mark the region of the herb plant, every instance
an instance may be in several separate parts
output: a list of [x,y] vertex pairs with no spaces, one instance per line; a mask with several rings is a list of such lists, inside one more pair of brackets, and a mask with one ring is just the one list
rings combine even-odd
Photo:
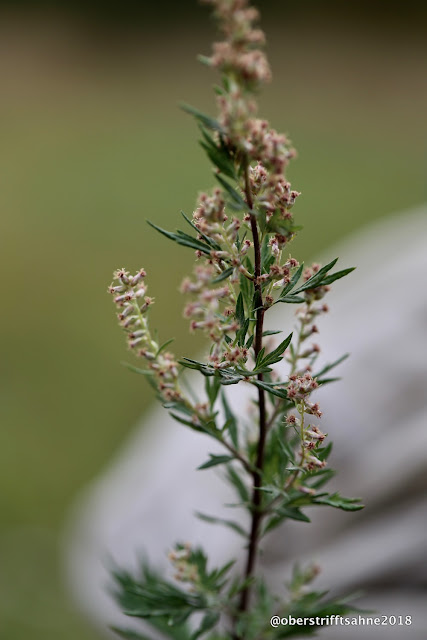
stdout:
[[[210,567],[207,551],[179,542],[169,555],[175,573],[174,580],[161,577],[152,567],[144,565],[137,576],[117,568],[114,572],[117,599],[124,613],[145,619],[154,629],[175,640],[195,640],[201,636],[214,640],[265,640],[312,633],[317,626],[270,626],[271,615],[322,616],[352,611],[345,601],[332,600],[308,587],[318,571],[315,567],[297,568],[285,594],[272,594],[256,571],[257,556],[265,535],[289,519],[310,522],[305,510],[316,504],[351,511],[363,508],[358,499],[348,499],[324,489],[334,472],[326,466],[331,447],[317,423],[323,413],[312,395],[315,390],[334,380],[327,375],[343,358],[322,368],[316,366],[320,348],[310,340],[317,331],[316,318],[329,310],[323,300],[333,282],[352,272],[352,268],[335,271],[336,258],[324,266],[314,264],[305,268],[287,250],[300,227],[294,222],[293,205],[301,193],[292,189],[284,173],[295,153],[286,137],[272,129],[267,121],[257,117],[256,93],[272,75],[263,49],[264,33],[254,26],[259,13],[244,0],[202,0],[212,6],[224,37],[201,62],[220,71],[221,84],[215,88],[219,113],[215,119],[187,105],[183,109],[193,115],[200,129],[202,146],[213,165],[217,185],[210,194],[202,193],[192,218],[182,214],[186,231],[171,232],[149,223],[170,240],[195,251],[196,262],[192,276],[184,280],[181,290],[189,299],[184,311],[192,331],[203,331],[210,345],[205,360],[178,359],[167,349],[170,341],[160,345],[149,327],[148,313],[153,301],[148,295],[144,268],[132,275],[124,269],[117,270],[110,288],[130,349],[145,362],[146,368],[131,368],[146,376],[166,410],[182,425],[205,434],[224,447],[223,455],[211,454],[200,470],[222,465],[227,480],[235,489],[239,506],[249,513],[250,529],[233,519],[219,522],[241,534],[247,562],[241,575],[233,569],[233,558],[223,567]],[[276,304],[296,304],[297,329],[272,349],[270,336],[281,332],[264,329],[265,314]],[[257,416],[245,421],[232,412],[233,385],[248,385],[253,389]],[[195,402],[181,384],[187,368],[199,372],[205,379],[205,397]],[[146,640],[149,636],[133,631],[115,629],[122,638]],[[280,379],[276,365],[281,362],[289,368],[287,377]],[[215,517],[199,515],[217,525]]]

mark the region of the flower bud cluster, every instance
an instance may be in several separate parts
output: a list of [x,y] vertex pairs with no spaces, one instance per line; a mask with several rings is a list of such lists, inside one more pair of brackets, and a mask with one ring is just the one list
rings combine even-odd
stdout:
[[175,549],[168,554],[168,557],[172,564],[175,571],[174,578],[178,581],[185,583],[190,583],[195,586],[200,580],[198,569],[194,562],[191,559],[192,553],[190,544],[187,543],[183,545],[177,545]]
[[145,283],[146,272],[141,268],[134,276],[124,269],[119,269],[114,274],[114,279],[108,290],[114,297],[114,301],[118,310],[118,318],[121,326],[126,334],[129,348],[137,355],[146,359],[148,368],[152,373],[158,389],[163,398],[167,401],[177,400],[181,399],[181,393],[178,386],[178,366],[173,355],[167,352],[159,352],[159,345],[153,338],[150,332],[147,320],[147,313],[154,300],[146,295],[147,287]]
[[[233,217],[230,221],[225,212],[225,204],[221,190],[217,187],[210,196],[203,192],[199,197],[198,206],[193,214],[193,224],[201,232],[199,238],[203,240],[203,236],[207,236],[213,240],[219,245],[220,249],[212,250],[208,259],[208,264],[215,264],[217,269],[216,273],[217,277],[225,268],[233,267],[233,272],[230,279],[232,284],[239,281],[240,273],[250,276],[243,264],[244,258],[253,244],[249,239],[245,239],[241,244],[237,245],[238,234],[241,227],[241,220],[237,217]],[[195,252],[199,258],[203,257],[202,251]]]
[[281,174],[270,176],[260,160],[254,167],[250,167],[250,183],[254,199],[260,209],[264,209],[267,213],[267,222],[275,212],[279,212],[284,219],[291,219],[290,209],[294,204],[300,193],[291,189],[290,183]]
[[316,380],[310,375],[307,371],[303,376],[291,375],[289,379],[290,381],[287,388],[287,394],[289,399],[296,400],[302,400],[308,397],[311,392],[318,388],[318,384]]
[[316,447],[323,442],[327,434],[323,433],[320,428],[314,425],[305,426],[305,414],[314,415],[319,418],[323,415],[318,404],[310,402],[310,395],[314,390],[318,388],[318,382],[307,372],[303,375],[290,375],[287,390],[288,398],[294,402],[299,415],[299,417],[293,413],[289,414],[286,418],[286,424],[294,428],[300,435],[300,449],[299,454],[301,459],[300,464],[302,468],[310,471],[322,468],[326,465],[326,462],[316,457]]
[[271,80],[271,73],[267,59],[264,53],[256,48],[264,44],[265,38],[263,31],[254,27],[253,23],[259,19],[259,13],[254,7],[248,7],[248,0],[202,0],[203,3],[212,5],[216,16],[219,21],[221,28],[226,37],[225,41],[214,44],[212,56],[206,60],[208,64],[224,73],[232,72],[238,76],[242,82],[256,85]]
[[[194,270],[195,279],[185,278],[181,286],[181,292],[193,294],[195,300],[187,304],[184,310],[184,317],[191,319],[190,330],[201,330],[205,332],[213,343],[212,349],[209,357],[210,361],[218,364],[223,361],[223,351],[229,352],[230,350],[225,340],[225,336],[238,330],[240,325],[234,318],[235,296],[229,284],[215,287],[212,283],[218,273],[215,268],[215,264],[211,261],[205,264],[197,265]],[[227,365],[222,366],[229,366],[230,360]]]

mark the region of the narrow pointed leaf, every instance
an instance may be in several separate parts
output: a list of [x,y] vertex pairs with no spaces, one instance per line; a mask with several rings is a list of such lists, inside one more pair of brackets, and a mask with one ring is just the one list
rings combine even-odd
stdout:
[[218,121],[204,113],[195,108],[190,105],[184,103],[180,105],[183,110],[193,116],[202,124],[207,128],[212,130],[223,131]]
[[219,524],[227,527],[232,529],[237,533],[245,538],[249,537],[248,536],[247,532],[237,523],[231,520],[221,518],[212,516],[198,512],[194,514],[200,519],[211,524]]
[[210,454],[210,459],[198,467],[197,466],[197,470],[204,470],[221,464],[225,464],[234,460],[234,457],[229,455],[218,455]]
[[322,268],[302,285],[292,293],[297,294],[303,292],[303,291],[315,288],[320,285],[320,284],[328,272],[331,270],[338,260],[338,258],[336,258]]

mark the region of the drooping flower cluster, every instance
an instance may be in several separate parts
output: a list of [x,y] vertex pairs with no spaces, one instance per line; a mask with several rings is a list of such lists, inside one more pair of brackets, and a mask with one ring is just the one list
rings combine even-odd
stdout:
[[194,270],[195,279],[185,278],[181,286],[181,292],[192,294],[196,298],[184,308],[184,316],[192,319],[190,326],[192,330],[203,330],[208,336],[213,344],[208,359],[217,366],[223,368],[228,366],[236,360],[247,357],[247,352],[237,355],[232,355],[233,351],[226,341],[225,336],[238,330],[240,325],[234,317],[234,307],[236,300],[229,284],[214,286],[213,281],[217,273],[214,263],[197,264]]
[[151,335],[147,319],[147,313],[154,300],[146,295],[147,287],[145,283],[146,272],[141,268],[134,276],[124,269],[119,269],[114,274],[114,279],[108,290],[114,297],[114,301],[117,307],[119,321],[126,334],[129,348],[147,361],[148,368],[153,376],[161,396],[167,401],[178,400],[182,398],[178,383],[178,366],[173,355],[168,352],[161,351],[158,344]]
[[312,392],[318,388],[318,383],[307,371],[303,376],[293,375],[289,376],[289,383],[287,389],[288,398],[293,401],[297,410],[299,417],[292,413],[287,416],[286,421],[287,425],[294,427],[297,432],[300,436],[300,466],[304,469],[310,471],[322,468],[326,465],[326,462],[316,457],[316,449],[324,440],[327,434],[324,434],[319,427],[310,424],[306,425],[305,420],[306,415],[313,415],[320,418],[322,414],[318,404],[310,402],[310,396]]

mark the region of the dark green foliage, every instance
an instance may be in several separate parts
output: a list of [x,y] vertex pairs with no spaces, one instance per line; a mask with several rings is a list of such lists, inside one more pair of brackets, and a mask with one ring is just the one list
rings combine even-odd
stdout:
[[[181,213],[192,233],[167,231],[150,222],[151,227],[178,244],[193,249],[203,265],[194,272],[199,284],[188,288],[197,299],[186,308],[194,329],[205,331],[212,343],[206,362],[184,357],[178,361],[182,368],[196,371],[204,377],[205,398],[184,397],[175,363],[169,356],[148,365],[151,371],[132,369],[147,376],[165,407],[176,421],[221,443],[223,451],[213,453],[197,468],[201,471],[217,467],[236,493],[237,503],[226,506],[243,509],[247,522],[201,513],[194,514],[205,522],[226,527],[244,538],[244,549],[248,550],[247,572],[236,576],[228,575],[233,563],[209,571],[204,551],[179,544],[170,559],[177,571],[176,584],[160,577],[145,565],[138,577],[115,571],[116,596],[123,611],[130,616],[143,618],[167,637],[179,640],[269,640],[313,633],[317,626],[284,625],[274,629],[268,621],[275,612],[296,617],[322,616],[352,611],[344,601],[326,600],[325,594],[305,589],[315,573],[295,571],[290,587],[290,596],[285,602],[273,595],[255,573],[255,560],[262,537],[289,519],[309,524],[308,507],[328,506],[347,511],[361,510],[360,500],[322,491],[335,472],[324,467],[333,445],[322,443],[326,436],[310,420],[322,412],[311,402],[311,391],[336,379],[325,376],[345,359],[346,355],[325,366],[312,377],[319,348],[303,344],[317,329],[311,322],[327,307],[313,304],[323,298],[330,284],[352,272],[352,267],[331,273],[338,259],[333,260],[302,282],[304,265],[284,256],[288,243],[301,227],[295,224],[291,210],[297,196],[279,170],[292,155],[281,137],[261,120],[251,122],[253,103],[244,104],[257,83],[252,77],[253,69],[240,70],[229,61],[223,69],[222,86],[216,89],[224,109],[219,121],[185,104],[182,108],[197,120],[201,134],[200,144],[212,164],[220,190],[201,195],[196,221]],[[278,303],[304,305],[294,343],[292,332],[269,352],[262,338],[282,332],[264,329],[264,316],[272,305]],[[249,383],[257,415],[243,421],[222,387]],[[124,328],[136,321],[132,309],[118,310]],[[127,276],[118,272],[119,286],[111,286],[111,293],[129,291]],[[126,640],[152,640],[131,630],[120,630],[119,635]],[[130,335],[132,349],[144,339],[147,325]],[[244,55],[246,45],[243,39],[235,53],[244,67],[248,62]],[[280,361],[289,363],[289,377],[278,379]],[[155,338],[155,359],[162,355],[170,340],[159,347]],[[135,304],[122,295],[114,299],[119,306]],[[232,111],[243,116],[235,129],[227,123],[238,117]],[[225,30],[226,34],[236,26],[232,19]],[[277,296],[276,286],[284,287]],[[145,294],[134,291],[135,298]],[[228,9],[222,17],[228,21]],[[221,621],[221,633],[215,629]]]
[[222,130],[217,120],[203,113],[197,109],[189,105],[185,104],[181,104],[181,108],[188,113],[194,116],[197,121],[202,125],[208,129],[221,132]]
[[283,358],[283,354],[289,345],[292,339],[292,333],[290,333],[286,339],[278,345],[278,347],[268,354],[262,357],[259,362],[257,361],[256,365],[256,369],[261,369],[269,366],[276,363],[280,362]]
[[227,463],[233,460],[234,458],[233,456],[225,455],[219,455],[209,454],[210,457],[209,460],[198,467],[198,470],[202,470],[210,468],[218,465]]
[[235,188],[218,174],[214,175],[218,181],[223,188],[226,196],[228,196],[228,203],[229,207],[236,211],[248,211],[248,205]]
[[179,231],[175,233],[167,231],[148,221],[147,221],[149,225],[166,237],[172,240],[178,244],[184,246],[191,248],[195,250],[198,250],[207,255],[209,255],[211,251],[211,247],[210,246],[183,232]]

